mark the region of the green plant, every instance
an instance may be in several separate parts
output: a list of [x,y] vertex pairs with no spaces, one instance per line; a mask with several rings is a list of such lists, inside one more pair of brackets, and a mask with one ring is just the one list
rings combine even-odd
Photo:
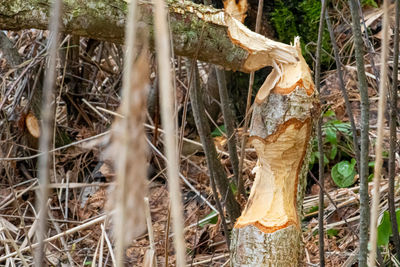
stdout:
[[[313,61],[310,54],[314,54],[316,46],[314,45],[317,41],[319,20],[321,7],[321,2],[313,0],[275,0],[273,3],[273,12],[271,12],[271,20],[278,36],[279,41],[287,43],[292,43],[295,36],[300,36],[302,39],[302,50],[307,62],[311,65]],[[331,51],[331,47],[328,30],[325,30],[323,34],[324,35],[323,39],[322,48],[329,53]],[[331,62],[331,58],[326,53],[322,53],[322,57],[321,60],[323,68],[327,68]],[[307,44],[311,44],[307,48],[307,52],[305,48]]]
[[[334,112],[328,109],[323,116],[329,120],[323,124],[322,128],[324,137],[325,135],[324,144],[324,149],[325,153],[324,158],[324,164],[326,165],[333,161],[340,156],[340,157],[344,156],[346,157],[350,154],[354,154],[354,150],[350,141],[351,139],[351,128],[350,124],[336,119],[336,116]],[[311,169],[316,159],[319,159],[319,154],[316,140],[314,140],[313,147],[313,152],[311,153],[310,164]],[[344,141],[343,143],[340,137],[344,137]]]
[[[354,184],[356,172],[356,160],[353,158],[354,152],[352,141],[352,135],[350,123],[344,122],[337,119],[335,114],[331,109],[322,114],[326,121],[322,127],[324,138],[324,164],[331,167],[331,177],[335,184],[340,187],[348,187]],[[313,150],[310,159],[310,167],[311,169],[318,158],[319,160],[319,154],[316,140],[314,140]]]
[[[378,227],[377,245],[380,246],[384,246],[386,247],[389,243],[389,239],[392,234],[392,230],[389,212],[385,211],[381,219],[380,220]],[[400,219],[400,209],[396,209],[396,216],[398,222]],[[399,232],[400,230],[400,223],[399,225]]]
[[226,135],[226,132],[225,125],[220,125],[222,126],[219,126],[216,128],[215,129],[211,134],[212,137],[216,137],[223,136],[225,133]]
[[200,223],[199,226],[202,227],[203,227],[208,224],[216,224],[218,220],[218,216],[216,216],[216,212],[215,211],[211,211],[207,216],[206,214],[206,217],[201,220],[204,221]]
[[341,161],[333,166],[332,170],[331,171],[331,176],[336,185],[343,188],[348,187],[354,184],[355,180],[354,180],[356,172],[355,168],[356,162],[354,158],[350,161],[352,162],[346,161]]
[[378,8],[378,7],[377,3],[373,0],[362,0],[361,3],[362,6],[369,6],[373,7]]
[[333,229],[328,229],[326,232],[326,234],[329,235],[327,236],[331,238],[337,236],[339,234],[339,230],[337,229],[331,228]]

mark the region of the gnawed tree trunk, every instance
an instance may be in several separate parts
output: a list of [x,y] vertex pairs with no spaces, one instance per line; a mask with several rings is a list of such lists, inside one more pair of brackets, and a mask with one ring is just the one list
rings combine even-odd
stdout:
[[274,69],[257,94],[255,101],[249,140],[256,150],[258,157],[255,179],[247,205],[235,225],[232,236],[232,266],[300,266],[302,254],[301,250],[302,244],[300,219],[302,211],[302,204],[305,187],[305,179],[308,162],[307,153],[311,135],[313,114],[317,109],[314,86],[309,69],[302,56],[298,40],[296,40],[294,46],[297,50],[297,62],[292,64],[284,64]]

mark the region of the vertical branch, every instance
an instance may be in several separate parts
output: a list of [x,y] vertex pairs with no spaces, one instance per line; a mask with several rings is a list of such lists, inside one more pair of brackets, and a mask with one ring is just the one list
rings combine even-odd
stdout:
[[[218,158],[214,143],[212,139],[207,117],[205,113],[205,109],[203,101],[203,95],[201,86],[199,86],[199,79],[197,66],[192,66],[196,64],[194,60],[188,60],[189,64],[188,69],[194,71],[190,93],[190,97],[192,105],[193,113],[196,125],[206,156],[210,177],[210,183],[212,187],[216,184],[223,200],[225,200],[226,210],[232,222],[240,215],[240,208],[238,203],[237,203],[231,190],[224,170]],[[217,204],[218,202],[218,194],[213,192]],[[217,209],[221,213],[222,211],[222,207]],[[223,212],[220,216],[223,218]]]
[[361,22],[364,29],[363,34],[364,36],[364,40],[363,40],[367,48],[369,60],[376,79],[377,84],[379,84],[380,80],[379,73],[378,69],[376,67],[374,58],[375,52],[374,48],[370,40],[369,34],[368,33],[368,29],[365,22],[364,16],[362,12],[362,8],[360,0],[357,0],[357,7],[361,18]]
[[337,73],[339,81],[339,85],[344,99],[345,101],[346,111],[349,118],[352,129],[353,144],[357,163],[357,168],[359,171],[360,157],[359,144],[357,135],[357,131],[353,114],[349,98],[344,82],[342,68],[342,64],[340,60],[339,49],[337,44],[335,38],[330,19],[328,14],[326,14],[325,17],[329,34],[330,34],[331,44],[333,48],[337,69]]
[[38,202],[37,208],[40,212],[39,221],[39,226],[37,234],[37,237],[39,245],[35,254],[35,266],[42,266],[44,262],[45,251],[44,242],[45,235],[47,231],[47,212],[45,211],[47,208],[49,171],[49,152],[51,144],[52,128],[54,125],[54,92],[53,94],[56,78],[56,64],[57,50],[59,42],[58,40],[60,24],[60,20],[62,9],[62,0],[56,0],[52,5],[52,14],[49,26],[50,35],[48,41],[49,58],[48,59],[48,66],[45,79],[42,102],[41,116],[43,124],[42,125],[42,132],[39,141],[39,149],[41,153],[38,164],[39,190],[36,191]]
[[366,79],[364,63],[363,41],[362,38],[360,24],[360,18],[358,10],[357,0],[349,0],[352,18],[352,28],[354,39],[358,81],[358,85],[361,97],[361,140],[360,163],[359,175],[360,177],[360,237],[359,266],[367,266],[368,242],[369,209],[368,180],[368,161],[369,139],[369,104],[368,89]]
[[[232,111],[231,103],[229,99],[227,87],[226,82],[225,71],[219,67],[215,67],[216,74],[218,83],[219,92],[221,103],[221,107],[226,127],[227,135],[228,148],[229,154],[234,176],[234,180],[237,186],[240,193],[244,196],[245,192],[244,187],[242,182],[239,183],[239,162],[236,145],[235,127],[234,122],[234,117]],[[241,186],[239,189],[239,185]]]
[[178,163],[176,141],[175,135],[176,129],[175,120],[171,120],[171,115],[175,112],[173,94],[171,84],[170,51],[170,46],[167,16],[163,0],[155,0],[154,20],[155,26],[155,42],[156,46],[159,75],[161,99],[162,123],[165,130],[165,139],[167,162],[167,168],[169,187],[171,202],[171,211],[173,220],[174,240],[176,255],[176,266],[181,267],[186,266],[185,255],[185,246],[183,232],[183,217],[182,212],[183,208],[181,202],[182,198],[178,178]]
[[[225,181],[224,185],[228,190],[229,198],[234,199],[224,172],[218,158],[216,155],[215,147],[212,139],[211,138],[211,134],[206,115],[204,111],[204,107],[202,89],[199,85],[199,80],[198,69],[196,64],[196,60],[188,60],[188,67],[194,74],[189,74],[193,77],[190,94],[193,112],[196,124],[205,152],[210,175],[210,183],[218,212],[221,219],[228,248],[230,247],[230,242],[228,230],[222,206],[218,196],[218,192],[216,186],[216,181]],[[230,216],[231,216],[230,208],[227,202],[227,209]],[[226,195],[219,187],[222,196]]]
[[[253,70],[250,74],[248,92],[246,106],[244,127],[243,132],[244,134],[241,141],[241,145],[240,158],[239,165],[238,186],[239,189],[244,186],[242,185],[243,181],[242,176],[244,159],[245,155],[245,145],[247,141],[247,134],[250,117],[249,110],[250,112],[251,101],[253,89],[254,77],[255,73]],[[263,2],[265,1],[259,1],[258,6],[255,32],[258,33],[259,31],[262,16],[263,6]],[[244,197],[246,197],[245,194]]]
[[[323,267],[325,266],[324,241],[324,182],[324,153],[323,149],[322,126],[323,121],[321,114],[318,119],[317,126],[317,136],[319,156],[319,182],[321,189],[319,192],[319,206],[318,213],[319,235],[319,250],[320,266]],[[316,53],[315,78],[315,86],[318,93],[320,93],[321,55],[321,51],[323,35],[324,27],[324,18],[326,10],[327,0],[322,0],[318,33],[318,37]],[[321,99],[318,100],[321,102]]]
[[389,167],[389,197],[388,195],[389,209],[390,217],[392,228],[393,237],[397,254],[397,259],[400,260],[400,241],[398,228],[398,224],[396,216],[395,205],[395,197],[394,193],[395,189],[395,175],[396,161],[395,157],[397,137],[396,128],[397,105],[397,101],[398,95],[397,96],[398,82],[399,44],[400,5],[400,0],[395,0],[396,5],[395,12],[395,24],[394,35],[393,44],[394,42],[392,82],[390,98],[390,136]]
[[376,259],[377,241],[377,225],[380,194],[380,179],[382,167],[382,155],[383,133],[383,129],[385,125],[385,120],[384,116],[386,105],[387,92],[388,70],[387,66],[389,38],[388,34],[389,26],[389,0],[384,0],[384,4],[383,11],[384,9],[383,26],[382,30],[383,32],[383,37],[381,45],[381,73],[379,89],[378,115],[377,132],[377,140],[375,146],[375,155],[374,180],[372,199],[371,217],[370,226],[370,253],[368,266],[376,266],[375,257]]

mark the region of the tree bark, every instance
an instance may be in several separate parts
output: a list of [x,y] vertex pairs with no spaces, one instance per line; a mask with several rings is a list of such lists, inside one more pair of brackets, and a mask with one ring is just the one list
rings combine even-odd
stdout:
[[[280,63],[288,63],[295,62],[293,47],[288,45],[273,41],[251,31],[222,10],[195,4],[188,1],[170,1],[168,3],[171,31],[175,54],[193,58],[198,51],[197,59],[219,65],[229,69],[248,72],[272,65],[271,58]],[[71,0],[64,3],[65,7],[62,19],[64,33],[119,43],[124,41],[124,27],[127,11],[127,5],[125,1],[119,0]],[[44,30],[48,28],[48,23],[50,15],[50,0],[3,0],[0,6],[0,30],[19,30],[33,28]],[[139,3],[140,13],[139,21],[147,23],[150,27],[151,38],[153,38],[153,6],[148,2]]]
[[233,230],[232,245],[232,258],[233,266],[301,266],[301,218],[303,197],[306,184],[305,178],[308,166],[307,154],[312,132],[313,118],[318,110],[316,94],[309,69],[301,54],[299,43],[295,41],[295,46],[298,50],[299,63],[283,65],[280,70],[275,69],[266,80],[257,95],[255,101],[249,140],[256,150],[258,157],[256,176],[247,205],[241,216],[237,221]]

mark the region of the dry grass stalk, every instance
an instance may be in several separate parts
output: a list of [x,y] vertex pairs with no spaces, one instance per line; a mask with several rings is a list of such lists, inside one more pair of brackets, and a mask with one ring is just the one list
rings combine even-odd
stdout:
[[126,45],[125,64],[123,82],[122,100],[120,111],[124,118],[117,118],[113,125],[112,130],[111,145],[108,150],[107,156],[114,160],[114,166],[116,167],[117,179],[116,187],[110,201],[114,201],[116,212],[114,218],[115,243],[116,249],[115,256],[116,266],[124,266],[125,246],[134,238],[144,233],[146,228],[145,219],[145,206],[143,198],[147,195],[147,150],[144,127],[146,106],[146,97],[149,80],[149,67],[147,47],[142,50],[140,55],[134,64],[136,37],[137,1],[131,1],[129,8],[129,12],[126,27]]
[[[112,138],[112,143],[108,150],[108,154],[114,161],[117,173],[117,181],[115,190],[113,196],[115,203],[116,213],[114,217],[114,228],[116,236],[116,258],[117,266],[123,266],[124,250],[125,246],[130,242],[132,238],[144,233],[146,228],[145,219],[145,206],[143,198],[147,195],[147,148],[144,128],[143,124],[145,120],[146,104],[146,93],[149,81],[149,66],[147,49],[144,48],[133,66],[133,59],[134,55],[133,50],[134,41],[132,36],[128,37],[127,48],[126,64],[124,76],[123,93],[121,107],[121,113],[125,118],[117,118],[113,125]],[[130,12],[135,12],[133,6],[136,2],[132,2]],[[131,36],[133,30],[132,27],[128,27]],[[132,22],[128,25],[134,25]]]
[[47,212],[45,212],[48,195],[49,165],[51,140],[54,117],[54,109],[51,108],[54,97],[54,88],[56,80],[56,64],[57,50],[59,42],[58,40],[62,5],[62,1],[58,0],[53,3],[51,20],[49,25],[49,29],[52,35],[49,39],[48,49],[49,51],[48,64],[43,91],[42,102],[41,118],[43,122],[43,130],[40,136],[39,143],[39,149],[42,154],[39,158],[38,169],[38,175],[40,183],[40,188],[37,192],[37,210],[42,211],[39,220],[39,227],[37,233],[37,238],[39,246],[35,253],[35,266],[42,266],[45,255],[45,250],[44,241],[47,230]]
[[[45,239],[44,238],[43,243],[51,242],[52,241],[57,240],[63,236],[64,236],[75,233],[82,230],[94,225],[105,220],[107,216],[103,215],[86,223],[80,225],[76,227],[70,229],[61,233]],[[2,262],[8,259],[17,255],[19,254],[16,252],[12,252],[0,257],[0,262]],[[20,252],[24,252],[28,251],[32,248],[37,248],[39,247],[39,243],[35,243],[30,246],[24,247],[25,248],[20,248]]]
[[380,179],[382,167],[382,148],[384,135],[383,131],[385,124],[385,120],[384,116],[386,105],[388,78],[388,67],[387,69],[389,38],[388,34],[389,28],[389,1],[385,0],[384,3],[383,33],[383,37],[381,47],[382,52],[381,55],[381,74],[379,90],[378,117],[377,138],[375,146],[375,155],[374,182],[371,213],[370,228],[370,240],[369,242],[371,247],[368,266],[376,266],[375,257],[376,259],[377,241],[377,222],[379,213],[380,191]]
[[155,251],[154,234],[152,224],[150,207],[149,200],[147,197],[144,198],[145,204],[146,219],[148,232],[150,247],[151,248],[147,250],[144,259],[143,267],[155,267],[157,266],[156,253],[155,255],[156,249]]
[[177,147],[175,134],[176,130],[175,120],[171,119],[175,111],[173,98],[174,94],[171,84],[170,45],[167,15],[165,8],[164,1],[160,0],[155,0],[154,20],[155,26],[155,39],[160,82],[162,123],[165,130],[165,142],[167,162],[167,168],[169,188],[171,204],[171,213],[173,220],[174,242],[176,254],[176,266],[181,267],[186,266],[185,255],[185,246],[183,232],[184,227],[182,211],[183,209],[181,200],[182,200],[178,176],[179,178]]

